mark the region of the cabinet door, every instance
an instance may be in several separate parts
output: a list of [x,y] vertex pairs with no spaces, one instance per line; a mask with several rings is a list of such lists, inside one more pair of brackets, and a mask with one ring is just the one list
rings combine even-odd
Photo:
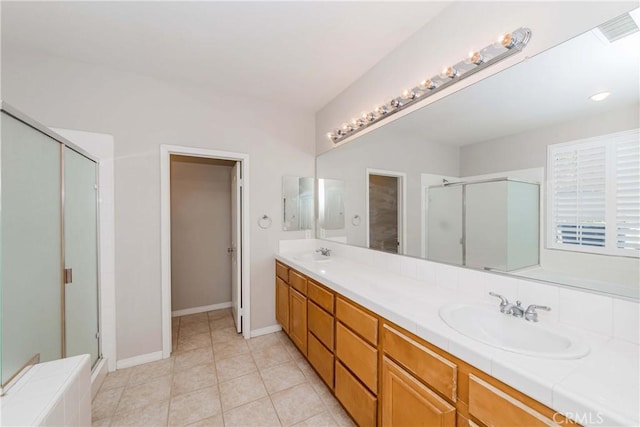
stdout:
[[289,285],[277,276],[276,278],[276,319],[281,325],[284,331],[288,334],[289,332]]
[[289,334],[291,339],[305,356],[307,355],[307,298],[294,289],[290,287],[290,306],[289,304],[290,315]]
[[456,409],[435,393],[389,359],[384,356],[382,367],[382,391],[381,395],[382,407],[382,425],[398,427],[407,426],[426,426],[455,427],[456,419]]

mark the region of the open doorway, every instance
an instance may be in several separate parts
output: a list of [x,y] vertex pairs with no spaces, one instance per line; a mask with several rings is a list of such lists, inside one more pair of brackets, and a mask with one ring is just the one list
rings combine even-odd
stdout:
[[173,348],[172,318],[230,308],[236,331],[246,338],[250,337],[249,322],[249,272],[248,233],[242,232],[249,229],[247,220],[248,202],[248,155],[185,147],[162,145],[161,150],[162,295],[163,357],[169,357]]
[[171,244],[171,297],[172,317],[176,317],[232,307],[231,295],[232,281],[232,260],[233,256],[231,219],[232,201],[232,171],[237,162],[228,160],[178,155],[170,155]]
[[367,195],[366,199],[367,227],[367,244],[369,248],[386,252],[403,254],[406,250],[405,245],[405,188],[406,174],[397,172],[371,169],[367,169]]

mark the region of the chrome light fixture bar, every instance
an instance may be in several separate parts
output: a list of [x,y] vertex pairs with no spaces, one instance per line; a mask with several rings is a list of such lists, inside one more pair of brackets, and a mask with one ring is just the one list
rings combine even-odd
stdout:
[[362,114],[361,118],[355,118],[332,131],[327,133],[327,137],[335,144],[400,111],[444,89],[469,76],[509,57],[523,50],[530,40],[532,34],[529,28],[522,27],[512,32],[500,36],[496,42],[478,51],[471,52],[468,58],[442,70],[439,74],[423,81],[416,87],[404,91],[401,95],[382,105],[377,107],[371,112]]

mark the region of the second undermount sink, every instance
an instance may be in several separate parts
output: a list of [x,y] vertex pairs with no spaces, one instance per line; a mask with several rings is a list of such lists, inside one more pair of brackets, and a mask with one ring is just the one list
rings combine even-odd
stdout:
[[310,262],[327,263],[331,261],[331,259],[329,256],[325,256],[319,253],[315,252],[307,252],[303,253],[296,254],[292,256],[296,261]]
[[523,319],[501,313],[497,307],[467,304],[451,304],[442,307],[439,312],[440,316],[447,325],[466,336],[489,345],[511,352],[543,358],[560,359],[578,359],[587,355],[590,349],[588,344],[574,333],[555,323],[551,324],[529,322]]

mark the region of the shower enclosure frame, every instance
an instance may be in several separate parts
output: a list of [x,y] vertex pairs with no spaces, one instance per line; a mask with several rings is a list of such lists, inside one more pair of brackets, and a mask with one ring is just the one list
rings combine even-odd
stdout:
[[[61,348],[61,358],[66,358],[66,309],[65,304],[67,284],[65,270],[66,266],[65,249],[66,242],[65,237],[65,163],[64,158],[65,148],[69,148],[82,156],[95,163],[96,167],[95,175],[96,195],[95,199],[96,207],[96,288],[97,328],[97,359],[92,366],[92,370],[100,365],[103,358],[102,331],[102,310],[101,255],[100,210],[100,178],[99,173],[100,159],[67,139],[41,123],[23,113],[4,101],[0,100],[0,111],[41,133],[51,138],[60,145],[60,236],[61,254],[60,287],[61,300],[60,305],[60,316],[61,334],[60,338]],[[39,352],[31,357],[19,371],[14,373],[0,385],[0,395],[4,395],[30,367],[39,362]]]

